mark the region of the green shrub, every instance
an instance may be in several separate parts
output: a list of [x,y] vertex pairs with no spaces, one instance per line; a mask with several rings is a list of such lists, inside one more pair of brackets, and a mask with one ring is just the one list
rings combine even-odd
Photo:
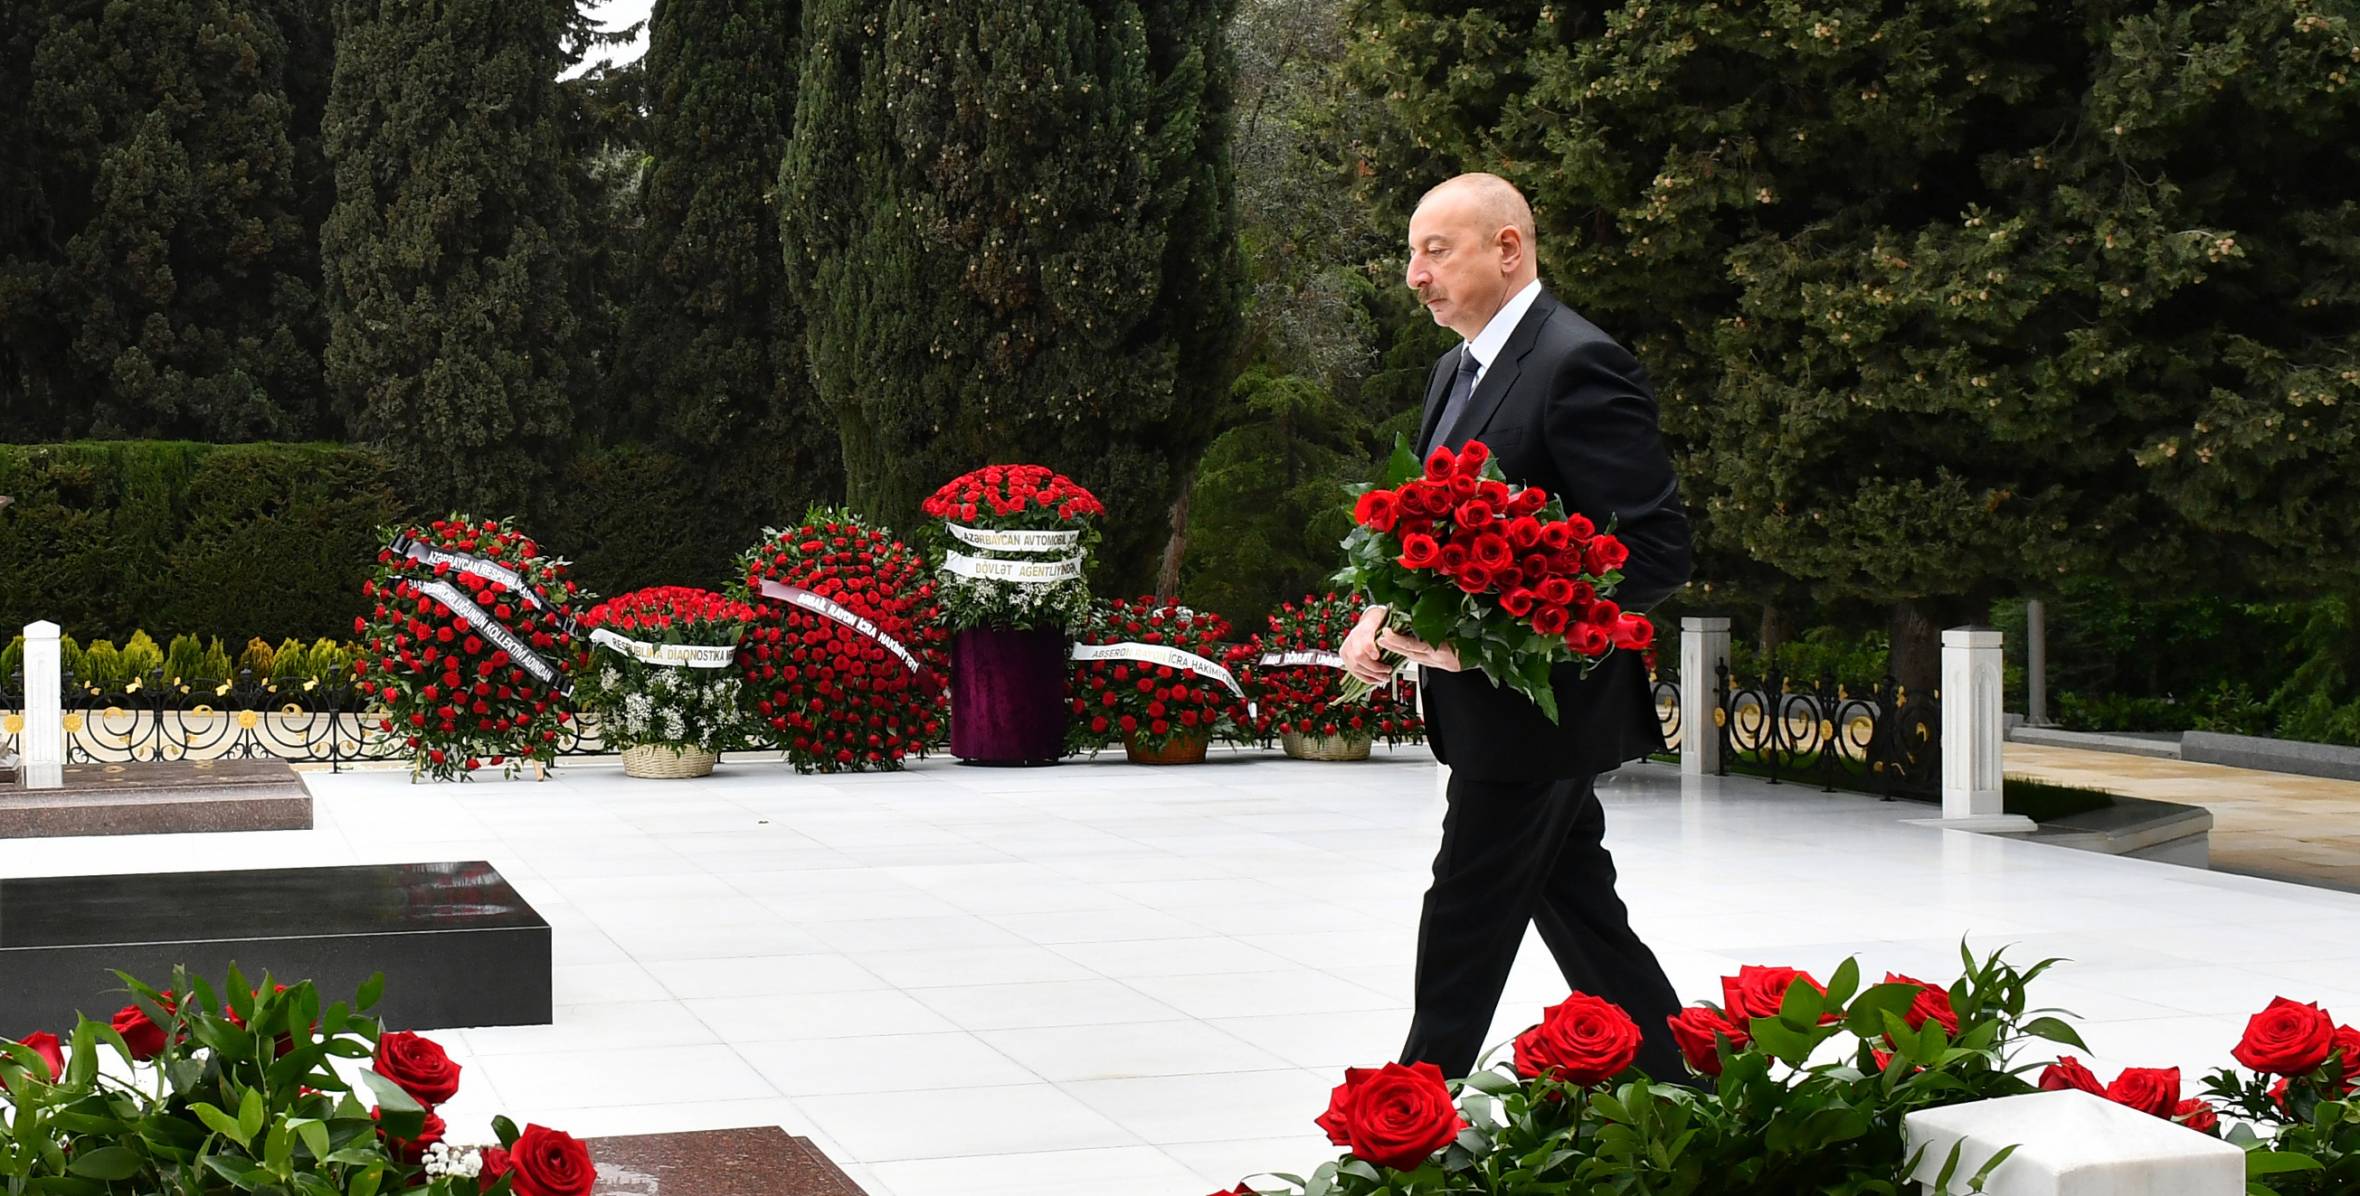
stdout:
[[197,637],[185,633],[174,635],[169,643],[163,667],[163,675],[167,681],[177,684],[191,683],[206,676],[203,666],[204,650],[202,641]]
[[127,681],[128,675],[121,654],[110,640],[101,639],[91,643],[81,654],[81,666],[75,673],[76,677],[87,684],[104,687],[112,687]]
[[0,686],[13,687],[14,683],[12,679],[22,672],[23,664],[24,638],[20,633],[12,639],[4,649],[0,649]]
[[144,630],[135,630],[121,650],[120,663],[125,680],[141,679],[162,670],[165,662],[165,650]]
[[275,652],[269,642],[258,636],[248,640],[236,663],[237,669],[250,673],[257,678],[264,678],[271,675]]

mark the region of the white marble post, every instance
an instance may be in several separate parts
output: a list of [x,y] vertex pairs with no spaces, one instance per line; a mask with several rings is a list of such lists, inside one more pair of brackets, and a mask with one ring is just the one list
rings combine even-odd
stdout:
[[2029,819],[2003,812],[2002,633],[1985,628],[1951,628],[1942,633],[1940,712],[1941,730],[1942,826],[1982,831],[2021,832],[2037,829]]
[[24,727],[19,736],[22,787],[30,789],[61,788],[64,757],[64,735],[62,717],[62,664],[59,625],[45,620],[26,625],[23,661],[25,694]]
[[1719,709],[1715,698],[1716,669],[1728,659],[1730,646],[1730,620],[1725,617],[1686,617],[1682,618],[1679,691],[1681,736],[1680,771],[1684,777],[1715,775],[1720,769],[1720,739],[1714,716]]
[[2068,1089],[1971,1102],[1908,1113],[1905,1119],[1906,1153],[1922,1156],[1912,1176],[1930,1196],[1940,1196],[1933,1184],[1956,1146],[1960,1157],[1949,1184],[1950,1193],[1966,1193],[1969,1180],[2000,1150],[2013,1144],[2017,1149],[1992,1171],[1983,1190],[1989,1196],[2238,1196],[2245,1191],[2245,1152],[2227,1142],[2084,1092]]

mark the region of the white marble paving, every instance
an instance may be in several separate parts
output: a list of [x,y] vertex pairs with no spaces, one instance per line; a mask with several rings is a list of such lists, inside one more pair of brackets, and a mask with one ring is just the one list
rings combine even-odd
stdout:
[[[993,770],[928,761],[900,775],[801,778],[779,764],[732,761],[705,782],[632,782],[610,764],[565,764],[550,781],[414,787],[403,773],[310,774],[320,825],[307,833],[0,841],[0,873],[38,875],[485,857],[497,865],[554,925],[558,1021],[550,1027],[452,1029],[437,1035],[468,1068],[462,1098],[449,1109],[455,1137],[482,1137],[495,1110],[593,1135],[775,1123],[816,1139],[876,1196],[974,1196],[1000,1192],[1202,1196],[1260,1167],[1305,1173],[1330,1153],[1312,1120],[1343,1065],[1389,1059],[1405,1031],[1416,915],[1442,808],[1428,755],[1381,751],[1367,764],[1317,764],[1227,752],[1201,768],[1137,769],[1109,757],[1043,770]],[[1671,768],[1635,766],[1601,786],[1624,896],[1684,997],[1708,997],[1739,963],[1781,963],[1825,971],[1854,954],[1867,972],[1954,978],[1962,935],[1979,950],[2016,942],[2022,960],[2071,956],[2034,997],[2081,1013],[2098,1069],[2179,1064],[2190,1079],[2224,1063],[2246,1017],[2275,994],[2320,1001],[2346,1021],[2360,1019],[2360,896],[1905,825],[1928,808],[1733,778],[1683,785]],[[1565,988],[1536,939],[1527,939],[1494,1033],[1504,1041]]]

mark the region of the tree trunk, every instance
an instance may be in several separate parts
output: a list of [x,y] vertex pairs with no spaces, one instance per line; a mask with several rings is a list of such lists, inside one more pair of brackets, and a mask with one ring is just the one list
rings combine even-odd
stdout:
[[1777,603],[1764,603],[1758,620],[1757,645],[1764,659],[1769,659],[1778,647],[1790,638],[1789,621]]
[[1890,670],[1909,693],[1930,693],[1938,688],[1940,676],[1940,649],[1939,628],[1933,606],[1924,600],[1897,602],[1892,609],[1890,625]]
[[1176,600],[1181,562],[1186,548],[1186,531],[1190,504],[1196,479],[1193,472],[1185,481],[1170,510],[1170,530],[1157,575],[1156,594],[1161,601],[1168,603]]

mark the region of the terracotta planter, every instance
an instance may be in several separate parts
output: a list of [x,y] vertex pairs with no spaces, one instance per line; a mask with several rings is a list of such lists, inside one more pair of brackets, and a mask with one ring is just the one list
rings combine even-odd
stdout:
[[1209,739],[1202,737],[1176,737],[1170,740],[1159,750],[1148,750],[1142,747],[1136,739],[1127,740],[1125,745],[1127,758],[1131,763],[1153,765],[1194,764],[1205,762]]
[[951,645],[951,753],[968,763],[1018,766],[1055,764],[1063,754],[1068,715],[1065,697],[1068,646],[1062,630],[971,629],[957,633]]
[[1284,754],[1289,758],[1332,762],[1365,760],[1370,756],[1372,740],[1367,737],[1328,736],[1285,731],[1280,735]]

